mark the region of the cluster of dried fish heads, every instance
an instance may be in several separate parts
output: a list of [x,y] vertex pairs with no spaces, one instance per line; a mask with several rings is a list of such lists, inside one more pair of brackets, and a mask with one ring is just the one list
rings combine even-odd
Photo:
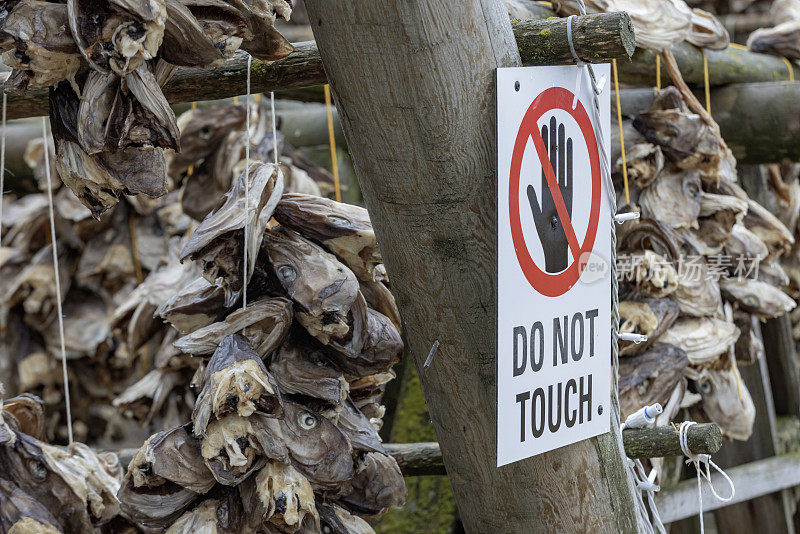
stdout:
[[[715,421],[729,439],[748,440],[755,416],[753,402],[739,376],[738,365],[750,364],[763,353],[763,346],[752,332],[752,317],[763,320],[778,317],[795,308],[796,303],[786,292],[790,280],[782,266],[782,257],[794,249],[794,235],[780,219],[749,197],[737,183],[736,164],[712,126],[689,110],[677,89],[669,88],[659,92],[651,108],[635,117],[633,124],[641,140],[627,152],[630,202],[626,209],[639,211],[642,218],[621,228],[618,242],[621,331],[647,335],[647,343],[620,342],[620,393],[623,416],[658,401],[666,408],[656,424],[667,424],[684,408],[689,408],[694,418]],[[796,227],[798,201],[792,201],[783,208],[794,213],[792,228]]]
[[191,383],[198,395],[189,422],[152,436],[133,458],[119,495],[124,514],[138,524],[180,532],[206,524],[225,531],[318,532],[324,525],[336,532],[371,532],[367,523],[358,517],[376,516],[405,503],[405,485],[396,461],[385,452],[378,434],[384,410],[380,398],[403,351],[398,314],[387,281],[376,239],[366,210],[314,195],[287,192],[283,166],[254,161],[239,177],[186,241],[180,256],[187,270],[197,274],[157,308],[156,313],[181,333],[172,345],[180,354],[190,354],[201,363]]
[[28,88],[49,87],[51,124],[56,150],[56,166],[63,181],[90,210],[95,218],[115,204],[122,195],[144,194],[154,199],[167,193],[165,150],[180,151],[180,127],[161,89],[179,66],[212,67],[230,58],[240,48],[259,59],[271,61],[286,57],[294,48],[274,28],[276,17],[290,18],[292,4],[287,0],[127,0],[69,0],[63,3],[40,0],[6,1],[0,23],[0,50],[3,62],[13,69],[4,89],[24,92]]

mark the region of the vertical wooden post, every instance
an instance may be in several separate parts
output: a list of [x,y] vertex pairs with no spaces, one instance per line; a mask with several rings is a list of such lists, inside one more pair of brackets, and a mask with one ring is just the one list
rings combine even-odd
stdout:
[[[624,472],[618,431],[500,468],[495,467],[496,381],[496,262],[495,67],[520,66],[520,58],[505,8],[501,0],[305,0],[311,24],[336,99],[348,143],[405,325],[405,330],[466,530],[470,532],[631,532],[637,530],[633,491]],[[440,342],[428,368],[422,367],[436,341]]]
[[[766,359],[771,358],[768,353],[765,358],[759,359],[756,363],[740,368],[741,377],[752,397],[756,410],[756,417],[752,435],[747,442],[727,442],[715,457],[715,461],[725,469],[773,456],[777,453],[776,428],[776,417]],[[719,532],[747,532],[794,533],[791,514],[790,492],[782,491],[719,509],[714,513]],[[753,317],[755,334],[761,335],[758,320]]]

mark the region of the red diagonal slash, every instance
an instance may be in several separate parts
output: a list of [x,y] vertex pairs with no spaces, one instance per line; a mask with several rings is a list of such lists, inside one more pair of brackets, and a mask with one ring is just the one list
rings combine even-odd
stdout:
[[579,244],[567,210],[551,163],[541,135],[530,134],[536,149],[553,199],[567,239],[574,261],[578,261],[581,253],[581,248]]

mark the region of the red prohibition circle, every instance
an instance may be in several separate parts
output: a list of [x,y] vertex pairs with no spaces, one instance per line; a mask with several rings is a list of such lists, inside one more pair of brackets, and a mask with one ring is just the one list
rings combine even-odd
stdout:
[[[527,280],[536,291],[545,296],[554,297],[561,296],[572,288],[577,282],[586,266],[579,261],[579,257],[592,251],[597,232],[601,200],[601,174],[599,156],[595,134],[589,116],[579,100],[574,111],[571,106],[575,95],[563,87],[552,87],[542,92],[530,105],[524,116],[517,135],[512,155],[509,183],[509,209],[512,238],[518,261]],[[528,138],[541,139],[537,122],[545,113],[556,109],[564,110],[575,119],[587,144],[591,170],[592,192],[589,223],[586,235],[580,249],[580,256],[574,259],[568,268],[560,273],[550,274],[543,271],[536,265],[528,250],[522,230],[519,207],[519,187],[522,162]]]

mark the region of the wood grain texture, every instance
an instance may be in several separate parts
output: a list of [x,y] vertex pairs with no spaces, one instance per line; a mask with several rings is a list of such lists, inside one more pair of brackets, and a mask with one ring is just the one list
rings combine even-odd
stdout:
[[428,443],[390,444],[384,445],[388,453],[394,457],[397,461],[404,476],[437,475],[446,475],[446,471],[443,464],[440,446],[437,442],[430,442]]
[[[756,409],[755,421],[752,436],[745,442],[731,441],[726,443],[713,460],[730,474],[730,469],[747,463],[772,457],[777,453],[777,433],[775,411],[772,401],[772,394],[767,366],[764,357],[755,364],[741,367],[740,372],[742,380],[750,393]],[[776,487],[770,491],[766,491],[744,502],[725,507],[714,514],[720,532],[748,532],[791,533],[791,507],[788,494],[778,491],[782,488]],[[749,483],[739,483],[734,480],[738,493],[741,486]],[[756,324],[754,328],[756,335],[762,334]]]
[[[506,10],[499,0],[428,1],[366,0],[310,0],[306,2],[313,29],[340,112],[340,116],[403,319],[409,343],[466,530],[470,532],[537,532],[636,531],[632,490],[627,484],[619,452],[599,457],[600,440],[588,440],[500,468],[495,467],[496,373],[496,240],[494,68],[521,64]],[[422,366],[435,340],[441,344],[429,367]]]
[[[671,426],[653,428],[624,430],[622,434],[626,454],[631,458],[641,459],[682,455],[678,432]],[[687,432],[687,440],[689,448],[692,452],[700,454],[715,454],[722,445],[722,434],[720,429],[715,423],[693,425]]]
[[798,364],[794,340],[792,334],[792,325],[790,317],[787,313],[786,315],[766,321],[762,326],[763,340],[765,348],[766,360],[772,389],[774,406],[777,415],[793,416],[800,416],[800,371]]
[[[215,68],[179,68],[163,89],[167,100],[171,103],[211,100],[246,94],[247,56],[245,52],[239,51],[232,59]],[[629,58],[634,49],[633,28],[629,17],[625,12],[577,17],[573,20],[574,44],[579,57],[590,62],[608,61],[612,58]],[[253,92],[287,91],[324,84],[326,80],[316,42],[294,43],[295,51],[282,60],[268,63],[253,58],[251,66],[251,87]],[[526,65],[550,65],[575,63],[566,38],[566,19],[548,19],[531,21],[519,21],[514,24],[514,34]],[[8,94],[8,119],[47,115],[48,90],[29,90],[23,94]]]

